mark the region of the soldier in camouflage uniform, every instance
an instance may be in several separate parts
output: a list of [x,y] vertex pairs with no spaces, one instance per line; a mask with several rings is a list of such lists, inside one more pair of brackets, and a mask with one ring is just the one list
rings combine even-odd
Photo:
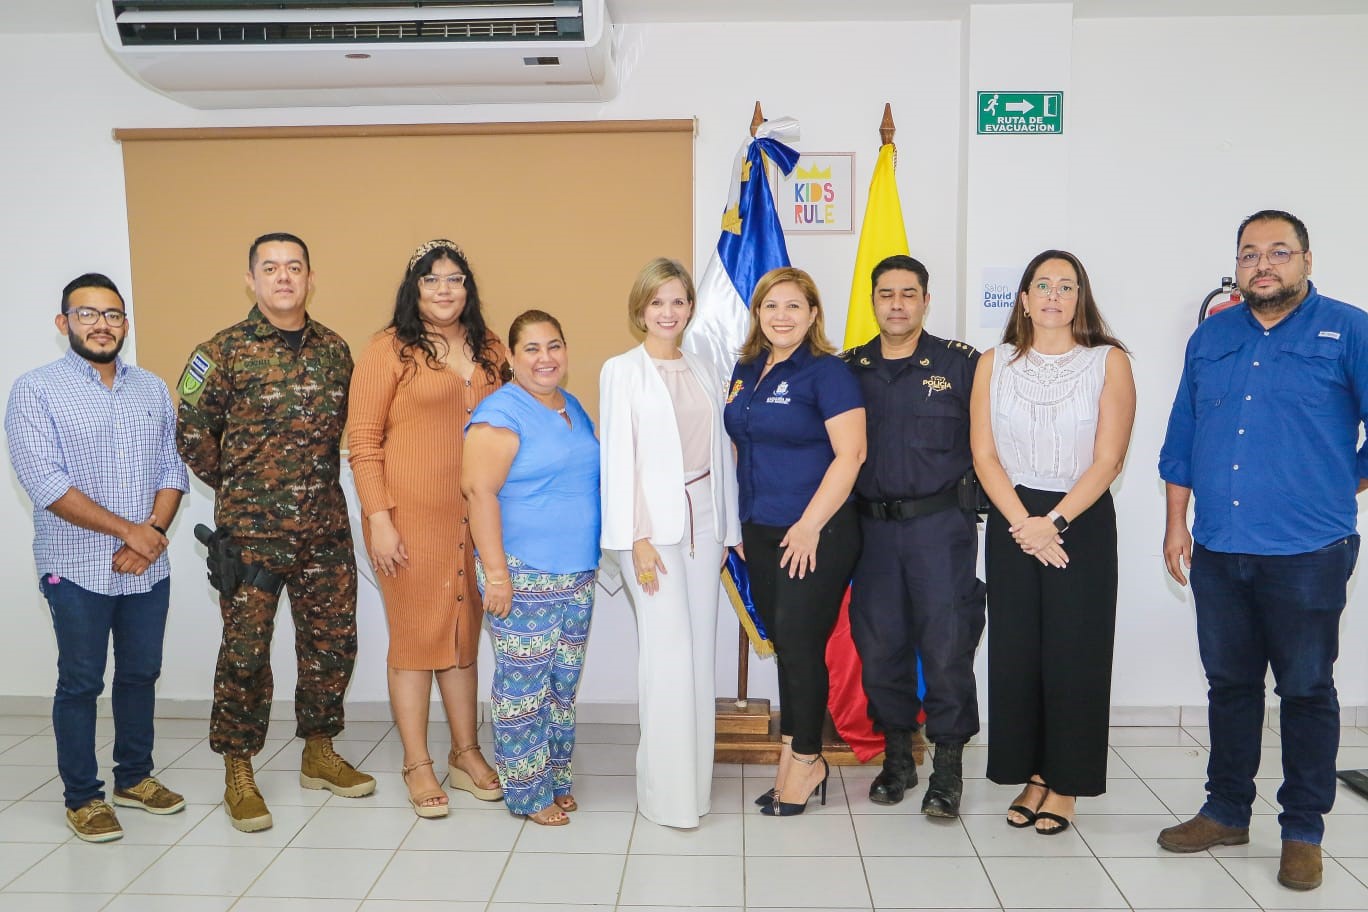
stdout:
[[[352,798],[372,793],[376,783],[335,754],[330,740],[343,729],[343,696],[351,676],[357,648],[356,608],[357,580],[347,509],[339,482],[341,434],[346,421],[348,388],[353,365],[346,341],[305,313],[313,283],[306,245],[291,234],[267,234],[250,246],[247,282],[257,302],[246,318],[196,348],[179,382],[178,450],[192,471],[215,490],[215,521],[243,551],[242,562],[278,575],[288,592],[297,637],[296,735],[305,739],[300,784]],[[234,827],[245,832],[269,828],[272,818],[254,782],[251,759],[264,745],[272,700],[271,643],[278,593],[243,581],[234,592],[220,594],[223,636],[216,666],[210,747],[226,757],[225,806]]]

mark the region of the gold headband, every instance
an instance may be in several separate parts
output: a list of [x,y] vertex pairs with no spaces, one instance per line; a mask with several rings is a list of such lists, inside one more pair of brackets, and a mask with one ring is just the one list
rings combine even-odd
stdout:
[[418,247],[411,257],[408,265],[409,271],[425,255],[438,248],[448,248],[454,251],[460,256],[465,257],[458,245],[448,239],[438,238],[426,242]]

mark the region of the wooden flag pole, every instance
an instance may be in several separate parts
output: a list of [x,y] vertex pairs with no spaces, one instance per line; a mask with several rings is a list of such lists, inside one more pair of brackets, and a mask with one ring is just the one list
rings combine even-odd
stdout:
[[887,145],[893,143],[896,128],[891,113],[891,104],[886,102],[879,130],[881,145]]
[[[736,693],[735,705],[737,709],[744,710],[748,705],[748,670],[750,646],[749,639],[744,627],[739,627],[737,688]],[[749,129],[750,136],[754,138],[758,129],[765,121],[760,101],[756,100],[752,118]]]

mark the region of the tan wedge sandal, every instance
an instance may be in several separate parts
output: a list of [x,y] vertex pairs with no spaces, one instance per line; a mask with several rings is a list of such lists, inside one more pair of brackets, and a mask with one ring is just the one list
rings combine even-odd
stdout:
[[[415,813],[419,818],[432,819],[446,817],[450,813],[445,793],[441,788],[432,789],[427,789],[416,795],[410,791],[408,797]],[[407,781],[410,773],[425,766],[433,766],[433,760],[431,758],[406,765],[401,768],[401,775],[407,788]],[[441,799],[441,804],[428,804],[437,799]]]
[[479,786],[470,775],[457,765],[458,758],[466,752],[479,750],[478,743],[459,748],[452,748],[448,756],[449,772],[448,785],[454,789],[464,790],[480,800],[489,801],[502,800],[503,792],[496,778],[494,786],[487,788]]

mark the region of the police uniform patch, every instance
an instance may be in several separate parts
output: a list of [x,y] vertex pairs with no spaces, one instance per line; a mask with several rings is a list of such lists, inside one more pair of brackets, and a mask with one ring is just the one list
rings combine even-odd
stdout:
[[928,397],[934,392],[942,392],[952,388],[951,384],[946,377],[938,375],[934,375],[923,380],[922,384],[928,388]]
[[207,377],[216,368],[216,364],[199,350],[195,350],[177,385],[177,392],[181,399],[197,406]]

